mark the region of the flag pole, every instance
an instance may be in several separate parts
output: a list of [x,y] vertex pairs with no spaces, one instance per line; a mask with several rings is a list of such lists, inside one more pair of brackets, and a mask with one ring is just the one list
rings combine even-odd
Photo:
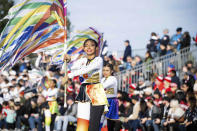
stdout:
[[[64,9],[65,9],[64,12],[65,17],[64,22],[64,30],[65,34],[64,45],[64,52],[66,53],[67,46],[66,42],[67,36],[67,29],[66,24],[67,26],[67,0],[63,0],[63,1],[65,5],[63,6],[66,6]],[[66,93],[68,84],[66,81],[64,88],[64,107],[67,107],[67,102],[66,104],[67,98],[66,100],[67,97],[67,93],[66,95],[67,91]],[[64,62],[63,67],[63,68],[65,72],[65,73],[66,78],[68,74],[67,69],[67,62]]]

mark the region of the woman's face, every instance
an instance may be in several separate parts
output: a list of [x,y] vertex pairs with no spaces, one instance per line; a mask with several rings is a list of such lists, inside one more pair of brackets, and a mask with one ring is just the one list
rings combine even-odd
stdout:
[[95,43],[91,41],[87,41],[84,45],[84,50],[87,55],[92,55],[96,53],[96,47]]
[[187,92],[189,88],[186,84],[184,84],[181,86],[181,90],[184,90],[182,91]]
[[55,82],[54,84],[53,80],[48,80],[47,82],[48,88],[54,88],[55,86]]
[[35,105],[37,104],[33,101],[31,101],[32,108],[33,107],[37,106]]
[[149,53],[146,53],[145,56],[147,59],[149,57]]
[[170,83],[166,81],[164,81],[164,85],[165,89],[169,88]]
[[103,76],[106,78],[110,76],[111,76],[112,72],[110,68],[106,66],[104,66],[103,69]]

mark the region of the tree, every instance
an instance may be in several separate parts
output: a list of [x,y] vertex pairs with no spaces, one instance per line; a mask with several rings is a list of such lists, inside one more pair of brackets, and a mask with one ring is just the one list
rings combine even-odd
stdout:
[[69,38],[71,30],[71,23],[69,18],[68,17],[70,14],[69,12],[67,15],[67,23],[66,22],[67,26],[67,38]]
[[[13,0],[0,0],[0,20],[4,18],[8,13],[9,9],[13,6],[14,3]],[[5,20],[1,21],[0,24],[0,33],[1,33],[5,26],[8,21],[6,18]]]

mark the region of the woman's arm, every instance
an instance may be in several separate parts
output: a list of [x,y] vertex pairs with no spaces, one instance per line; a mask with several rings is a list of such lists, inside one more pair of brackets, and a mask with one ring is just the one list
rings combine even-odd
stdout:
[[114,86],[114,83],[118,83],[117,82],[116,78],[112,77],[109,77],[108,79],[104,81],[103,85],[104,89],[106,89],[112,87],[113,84]]
[[70,78],[74,78],[73,77],[81,75],[86,74],[91,71],[100,69],[101,67],[102,69],[103,62],[102,57],[101,59],[100,57],[96,59],[88,65],[76,70],[72,71],[70,71],[72,72],[68,74],[69,79]]

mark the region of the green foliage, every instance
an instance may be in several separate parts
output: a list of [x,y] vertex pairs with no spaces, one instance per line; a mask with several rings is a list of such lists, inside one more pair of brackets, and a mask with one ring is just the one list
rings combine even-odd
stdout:
[[[9,9],[13,6],[14,3],[13,0],[0,0],[0,19],[4,18],[8,13]],[[1,33],[5,26],[8,21],[9,20],[4,20],[0,22],[0,33]]]

